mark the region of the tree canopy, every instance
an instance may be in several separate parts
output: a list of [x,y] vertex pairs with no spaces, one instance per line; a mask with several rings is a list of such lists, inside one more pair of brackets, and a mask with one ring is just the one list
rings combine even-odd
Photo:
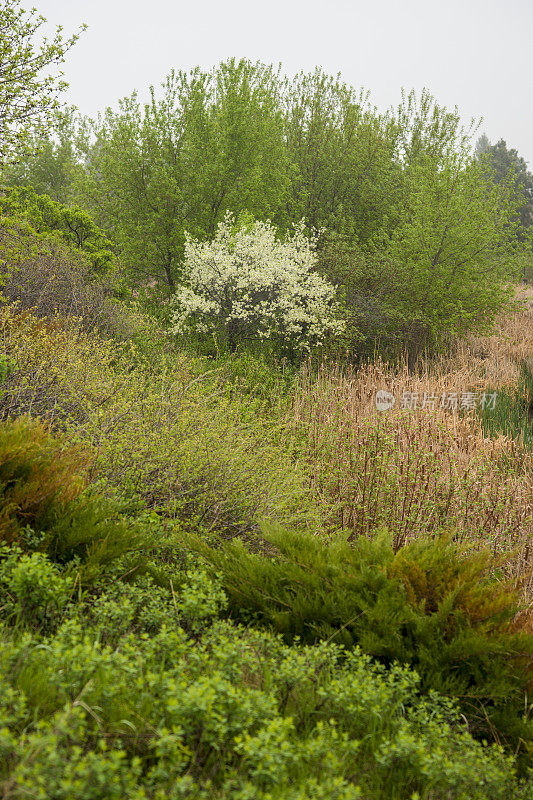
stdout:
[[151,87],[149,101],[142,104],[136,92],[92,121],[63,114],[53,139],[36,138],[34,152],[4,174],[9,183],[29,187],[88,212],[97,227],[110,240],[133,290],[151,298],[165,316],[168,300],[190,284],[191,275],[185,251],[188,236],[200,243],[211,241],[227,213],[271,225],[281,243],[301,221],[306,236],[316,240],[316,271],[334,285],[347,322],[341,345],[359,352],[378,338],[384,348],[407,347],[412,354],[451,336],[485,328],[510,300],[510,286],[523,269],[527,240],[524,229],[532,184],[524,161],[502,143],[492,147],[485,139],[473,152],[474,125],[465,127],[457,109],[442,108],[428,92],[404,94],[398,107],[383,114],[373,107],[368,96],[320,69],[286,78],[277,67],[231,58],[211,70],[171,71],[159,89]]
[[517,194],[521,200],[521,205],[519,210],[522,226],[529,227],[533,222],[533,175],[529,172],[527,163],[514,148],[509,148],[505,140],[501,139],[493,145],[486,135],[481,135],[476,144],[476,153],[479,159],[485,162],[490,170],[492,180],[500,184],[511,181]]
[[0,10],[0,164],[14,157],[27,137],[32,131],[44,129],[44,124],[50,113],[59,107],[59,98],[67,85],[62,79],[62,72],[57,69],[64,60],[65,54],[79,38],[79,32],[64,39],[61,25],[57,27],[53,37],[40,40],[40,32],[46,20],[33,9],[28,12],[21,8],[19,0],[3,0]]

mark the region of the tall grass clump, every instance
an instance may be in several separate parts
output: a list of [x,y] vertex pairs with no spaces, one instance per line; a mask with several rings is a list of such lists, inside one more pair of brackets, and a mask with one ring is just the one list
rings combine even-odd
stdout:
[[517,384],[513,387],[504,387],[498,390],[493,388],[492,391],[495,395],[494,407],[488,405],[480,410],[482,428],[486,434],[494,437],[500,434],[519,440],[527,447],[531,447],[533,443],[533,373],[527,362],[523,361],[520,366],[520,372]]
[[[305,463],[312,493],[321,509],[326,526],[333,530],[344,530],[352,540],[366,536],[385,524],[392,533],[395,550],[419,536],[451,529],[458,540],[490,547],[495,554],[506,554],[508,571],[531,587],[531,544],[533,532],[533,460],[513,441],[504,437],[495,440],[485,435],[474,417],[445,412],[437,407],[430,410],[401,410],[399,399],[403,391],[416,392],[422,397],[424,391],[438,397],[438,385],[444,387],[451,380],[446,375],[432,379],[431,374],[419,376],[377,363],[355,371],[323,369],[317,373],[303,372],[294,391],[292,408],[286,421],[296,439],[299,455]],[[375,409],[375,396],[378,388],[388,388],[398,399],[394,408],[382,414]]]

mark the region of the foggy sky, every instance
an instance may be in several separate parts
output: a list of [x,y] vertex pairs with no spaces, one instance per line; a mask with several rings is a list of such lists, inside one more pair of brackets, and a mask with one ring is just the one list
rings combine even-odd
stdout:
[[171,68],[187,70],[197,65],[206,69],[231,56],[281,65],[289,76],[301,70],[309,71],[318,65],[358,88],[370,89],[372,101],[382,110],[399,102],[401,87],[419,90],[426,86],[442,105],[458,107],[465,120],[484,118],[481,128],[493,143],[502,137],[533,166],[533,110],[531,52],[533,29],[533,0],[450,0],[443,2],[432,0],[329,0],[270,0],[259,4],[245,0],[88,0],[31,0],[51,24],[62,24],[68,34],[85,21],[90,27],[67,56],[64,72],[70,86],[66,99],[91,116],[137,89],[143,99],[150,84],[158,85]]

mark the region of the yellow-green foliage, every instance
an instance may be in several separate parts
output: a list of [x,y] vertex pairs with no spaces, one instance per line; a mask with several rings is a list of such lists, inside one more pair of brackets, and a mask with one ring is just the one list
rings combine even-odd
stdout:
[[4,354],[15,364],[15,368],[3,388],[2,406],[4,415],[13,417],[24,414],[53,421],[54,425],[76,422],[81,425],[108,397],[117,392],[119,385],[112,372],[112,365],[118,358],[118,346],[109,344],[85,333],[76,321],[57,318],[42,320],[28,312],[19,313],[16,307],[1,309],[0,318]]
[[9,544],[18,541],[23,527],[40,525],[53,506],[70,503],[81,494],[84,484],[80,472],[85,460],[82,453],[73,449],[65,449],[64,445],[50,436],[42,424],[19,418],[13,424],[0,426],[0,541]]
[[[0,794],[6,800],[22,800],[29,797],[89,800],[291,800],[530,800],[526,785],[518,780],[513,757],[473,740],[453,703],[435,694],[425,700],[419,695],[417,674],[397,666],[386,672],[359,652],[347,653],[334,644],[285,646],[272,634],[204,618],[199,634],[192,638],[184,631],[180,593],[162,592],[149,583],[130,588],[118,582],[86,610],[81,605],[45,642],[33,632],[22,635],[3,633],[0,655],[0,711],[2,715]],[[200,597],[214,588],[206,577],[194,593]]]
[[41,423],[20,416],[15,421],[4,423],[0,428],[0,550],[0,562],[10,554],[30,551],[35,559],[26,560],[21,570],[29,575],[34,564],[40,570],[39,556],[45,553],[56,563],[75,567],[79,580],[89,581],[94,579],[105,565],[131,551],[136,551],[135,564],[141,564],[142,552],[147,547],[149,529],[141,518],[133,520],[124,514],[124,503],[117,498],[105,498],[87,487],[87,456],[78,449],[66,446],[64,441],[51,435]]
[[198,365],[177,353],[160,357],[158,365],[149,366],[137,348],[98,338],[83,331],[75,321],[57,318],[43,321],[29,314],[17,314],[16,309],[3,308],[0,312],[0,331],[5,355],[17,365],[4,384],[0,404],[4,417],[29,414],[49,420],[53,427],[62,429],[71,441],[91,450],[95,462],[92,473],[148,507],[201,523],[204,527],[239,532],[255,527],[257,520],[273,516],[295,525],[310,517],[304,482],[280,441],[282,435],[279,424],[260,409],[260,400],[232,398],[224,386],[213,381],[213,376],[198,374]]

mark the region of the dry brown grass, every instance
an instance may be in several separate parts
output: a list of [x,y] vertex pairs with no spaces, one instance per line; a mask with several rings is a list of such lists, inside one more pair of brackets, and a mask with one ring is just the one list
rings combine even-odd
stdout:
[[492,335],[483,337],[472,338],[465,346],[465,356],[471,355],[477,367],[483,366],[486,379],[500,386],[515,382],[518,372],[520,362],[525,361],[533,370],[533,287],[521,287],[517,292],[517,299],[521,305],[514,314],[503,317],[499,320]]
[[[388,365],[378,359],[357,370],[337,367],[302,371],[294,395],[290,422],[303,438],[312,489],[324,509],[328,509],[328,523],[348,530],[351,536],[367,535],[383,524],[393,532],[396,548],[413,537],[448,529],[457,540],[475,545],[489,545],[494,553],[503,557],[506,571],[521,581],[528,596],[533,595],[533,454],[506,436],[493,439],[484,435],[477,415],[438,408],[442,393],[457,393],[513,384],[517,380],[521,360],[533,364],[533,290],[521,292],[524,304],[512,317],[500,320],[493,335],[470,339],[436,362],[421,361],[416,372],[409,372],[405,363]],[[401,410],[400,398],[404,392],[437,397],[435,409]],[[374,398],[380,388],[393,393],[397,404],[387,412],[377,412]]]

